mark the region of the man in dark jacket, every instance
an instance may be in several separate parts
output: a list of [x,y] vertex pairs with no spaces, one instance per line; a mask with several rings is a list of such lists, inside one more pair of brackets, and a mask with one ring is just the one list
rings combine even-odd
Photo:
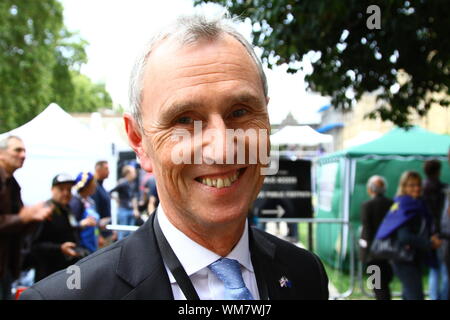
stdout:
[[0,141],[0,300],[10,299],[11,295],[11,285],[14,280],[18,278],[21,270],[22,255],[21,252],[25,237],[32,230],[34,222],[44,220],[50,215],[52,208],[42,203],[31,206],[24,207],[20,193],[20,187],[13,175],[16,170],[22,167],[25,160],[25,147],[23,141],[18,137],[14,136],[10,136]]
[[103,187],[104,180],[108,178],[110,173],[109,166],[107,161],[102,160],[97,162],[95,166],[95,174],[94,174],[96,182],[96,191],[91,197],[95,203],[96,210],[100,217],[100,224],[99,247],[101,248],[108,245],[117,240],[117,233],[106,229],[105,225],[111,222],[111,197],[108,191]]
[[386,260],[373,260],[370,256],[370,247],[380,224],[383,220],[384,217],[389,210],[393,202],[392,200],[384,196],[386,185],[384,178],[380,176],[373,176],[368,180],[367,187],[367,191],[371,199],[363,203],[361,209],[361,218],[362,228],[360,242],[360,247],[361,259],[364,264],[368,266],[373,265],[377,265],[380,269],[381,280],[379,288],[374,288],[374,292],[377,300],[390,300],[391,296],[389,287],[389,283],[392,278],[392,270],[388,261]]
[[34,259],[36,272],[35,281],[38,281],[57,271],[65,268],[74,263],[78,260],[79,254],[77,248],[79,240],[77,236],[77,222],[68,205],[72,196],[71,191],[74,182],[73,178],[66,174],[58,174],[52,181],[52,197],[49,201],[54,207],[52,219],[40,223],[34,236],[32,247],[32,255]]
[[[155,175],[160,203],[155,213],[141,227],[126,238],[96,252],[79,262],[70,270],[62,271],[39,282],[24,292],[20,299],[133,299],[224,300],[328,299],[328,279],[321,261],[314,254],[259,230],[248,228],[247,215],[263,184],[270,158],[265,153],[269,152],[270,125],[267,108],[268,92],[263,69],[250,44],[233,26],[233,22],[225,17],[207,16],[200,13],[180,17],[160,33],[155,35],[136,65],[132,78],[133,115],[124,114],[125,126],[130,144],[139,157],[141,168]],[[237,148],[224,147],[230,131],[225,129],[232,129]],[[236,153],[242,148],[248,151],[244,159]],[[73,273],[74,285],[67,281],[68,272]],[[241,139],[246,130],[249,136]]]

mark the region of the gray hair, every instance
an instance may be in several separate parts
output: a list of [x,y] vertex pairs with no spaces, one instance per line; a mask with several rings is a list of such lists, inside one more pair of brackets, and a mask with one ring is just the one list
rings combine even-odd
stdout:
[[21,141],[23,141],[20,137],[12,135],[10,135],[5,138],[0,140],[0,150],[6,150],[8,148],[9,142],[10,140],[15,139]]
[[[367,189],[378,195],[384,194],[386,190],[387,186],[387,182],[385,178],[381,176],[377,175],[374,175],[368,180],[367,185]],[[376,181],[380,181],[379,180],[383,183],[383,186],[379,186],[376,182]]]
[[255,63],[260,77],[265,96],[267,97],[268,93],[268,86],[266,77],[261,62],[255,53],[251,44],[246,40],[244,36],[237,31],[234,25],[237,21],[237,18],[230,18],[228,13],[226,12],[218,16],[209,17],[204,14],[196,14],[180,16],[173,22],[152,36],[142,52],[138,57],[132,70],[129,89],[129,99],[132,115],[141,130],[143,129],[141,113],[141,108],[143,84],[143,77],[148,58],[157,45],[169,38],[174,38],[182,45],[194,44],[200,40],[215,40],[224,34],[230,35],[240,42],[245,48]]

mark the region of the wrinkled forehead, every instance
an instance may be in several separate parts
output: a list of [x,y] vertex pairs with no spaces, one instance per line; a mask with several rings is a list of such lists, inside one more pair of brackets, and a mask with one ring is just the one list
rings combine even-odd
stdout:
[[245,82],[253,88],[255,94],[264,98],[264,89],[257,66],[244,46],[232,36],[224,33],[219,37],[212,39],[201,39],[195,42],[183,45],[174,39],[168,38],[157,47],[148,58],[143,79],[142,97],[143,105],[154,104],[172,99],[176,90],[184,88],[193,88],[203,83],[215,83],[219,85],[228,81],[238,81]]
[[[144,69],[144,88],[149,75],[162,72],[162,65],[171,67],[175,70],[181,66],[177,63],[179,57],[189,52],[195,52],[196,48],[203,48],[209,45],[219,44],[224,48],[235,53],[236,59],[246,59],[246,67],[250,68],[259,82],[260,76],[257,65],[244,45],[232,35],[222,32],[214,38],[191,38],[185,39],[175,35],[162,39],[157,43],[148,57],[146,65]],[[206,57],[193,54],[192,60],[187,62],[183,67],[189,68],[190,61],[194,67],[201,59],[203,65],[214,61],[206,61]],[[218,55],[222,52],[217,52]]]
[[20,140],[22,139],[12,138],[8,140],[7,149],[12,150],[22,151],[25,150],[25,146],[22,140]]

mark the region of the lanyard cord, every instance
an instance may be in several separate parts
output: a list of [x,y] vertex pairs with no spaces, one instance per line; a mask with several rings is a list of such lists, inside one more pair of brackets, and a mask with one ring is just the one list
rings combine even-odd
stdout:
[[189,277],[178,259],[170,246],[161,229],[156,215],[154,219],[154,230],[156,237],[157,243],[164,262],[168,267],[187,300],[200,300],[198,295]]

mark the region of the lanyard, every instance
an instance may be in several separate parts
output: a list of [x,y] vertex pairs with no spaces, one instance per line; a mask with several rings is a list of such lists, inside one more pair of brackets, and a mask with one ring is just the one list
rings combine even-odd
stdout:
[[166,264],[171,272],[187,300],[200,300],[196,291],[189,277],[178,259],[170,246],[161,229],[156,215],[154,221],[154,230],[156,237],[157,243],[163,260]]

